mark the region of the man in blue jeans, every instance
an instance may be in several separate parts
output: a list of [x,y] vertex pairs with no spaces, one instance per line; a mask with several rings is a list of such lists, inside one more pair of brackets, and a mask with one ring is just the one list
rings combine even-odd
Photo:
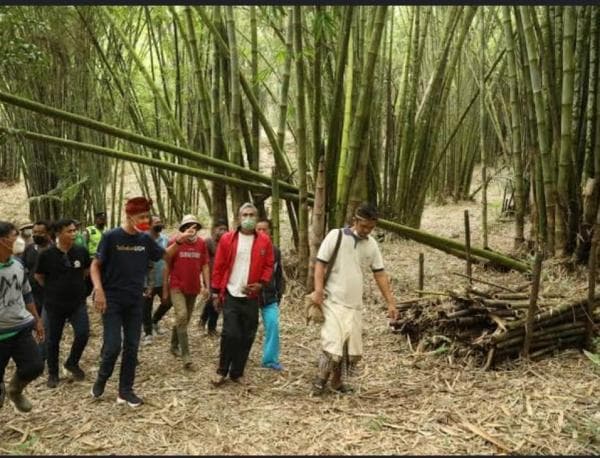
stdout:
[[[281,258],[281,253],[278,247],[273,244],[274,260],[273,275],[269,284],[262,290],[261,303],[261,314],[264,330],[262,367],[269,368],[278,371],[284,370],[279,361],[279,306],[285,287],[285,279],[283,273]],[[271,237],[271,221],[268,219],[261,219],[257,222],[256,229],[257,232],[262,232]]]
[[35,271],[35,280],[44,287],[45,306],[48,321],[47,338],[47,356],[48,376],[47,387],[56,388],[59,382],[59,348],[66,320],[70,322],[74,332],[74,338],[69,356],[64,365],[65,369],[71,373],[74,379],[80,381],[85,378],[85,374],[78,364],[89,339],[89,321],[85,299],[87,295],[86,281],[91,261],[86,248],[75,244],[76,228],[74,220],[70,219],[61,219],[54,223],[53,228],[57,238],[57,243],[39,254]]
[[94,288],[93,298],[96,309],[102,314],[103,328],[103,342],[100,367],[91,391],[94,400],[100,398],[104,392],[106,382],[113,372],[116,361],[122,349],[121,365],[117,403],[137,407],[144,402],[135,394],[133,389],[142,324],[144,282],[148,271],[149,263],[163,259],[168,260],[183,242],[194,235],[193,229],[178,234],[175,243],[165,250],[156,243],[147,232],[150,228],[150,213],[152,201],[143,197],[136,197],[128,200],[125,206],[126,217],[121,226],[103,233],[95,258],[92,262],[91,275]]

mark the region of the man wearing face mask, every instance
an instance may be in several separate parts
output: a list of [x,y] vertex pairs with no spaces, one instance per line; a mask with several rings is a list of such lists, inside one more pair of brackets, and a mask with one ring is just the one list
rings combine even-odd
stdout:
[[[361,309],[363,305],[363,269],[370,269],[379,288],[387,303],[389,319],[397,319],[396,301],[391,291],[388,277],[384,270],[383,260],[376,240],[369,235],[376,225],[378,218],[377,208],[367,203],[363,203],[356,210],[351,227],[330,230],[319,248],[315,265],[313,301],[321,306],[325,320],[321,329],[321,341],[322,351],[319,361],[319,372],[313,383],[313,394],[318,395],[323,393],[327,382],[331,374],[331,386],[334,391],[345,393],[351,391],[350,387],[342,383],[342,360],[347,361],[350,366],[355,365],[362,356],[362,320]],[[338,253],[332,265],[328,265],[341,232],[341,238]],[[324,283],[326,269],[332,269],[326,285]]]
[[[228,222],[224,219],[219,219],[214,222],[211,237],[206,237],[205,241],[209,256],[209,268],[211,275],[217,246],[222,235],[228,231]],[[209,295],[201,314],[199,324],[203,330],[206,325],[208,336],[217,336],[216,328],[219,315],[219,311],[216,309],[212,299],[212,295]]]
[[[0,285],[2,285],[2,294],[0,294],[0,408],[2,408],[6,395],[10,399],[18,410],[22,412],[29,412],[32,408],[31,402],[23,395],[23,389],[43,372],[44,365],[36,341],[44,340],[44,329],[34,303],[30,286],[23,265],[12,257],[13,246],[17,238],[17,231],[14,225],[5,221],[0,221]],[[4,372],[11,358],[16,366],[13,376],[7,387],[4,383]],[[36,334],[35,341],[32,333],[33,329]]]
[[243,377],[245,368],[258,326],[259,298],[262,290],[270,281],[273,273],[274,259],[272,243],[268,236],[255,230],[257,219],[257,209],[252,203],[245,203],[239,208],[240,226],[235,230],[227,233],[222,236],[217,247],[213,269],[211,284],[213,300],[223,311],[223,321],[217,377],[210,381],[215,386],[223,385],[228,376],[234,382],[246,385],[247,383]]
[[117,359],[122,350],[121,365],[117,403],[137,407],[144,402],[135,394],[133,389],[142,324],[143,296],[144,285],[149,263],[162,259],[166,260],[175,253],[177,245],[194,236],[196,232],[191,229],[177,236],[177,242],[165,250],[156,243],[147,232],[150,227],[150,211],[152,201],[143,197],[136,197],[128,200],[125,206],[126,217],[121,226],[105,232],[102,236],[96,256],[91,265],[91,274],[94,287],[93,299],[96,309],[102,314],[103,328],[103,341],[101,361],[96,380],[92,388],[91,393],[94,399],[100,398],[104,392],[106,383],[112,374]]
[[[161,300],[161,307],[165,305],[169,301],[163,301],[163,274],[165,262],[162,259],[153,263],[152,271],[150,274],[152,277],[149,282],[152,286],[146,288],[144,295],[144,307],[143,324],[144,336],[142,342],[145,346],[152,342],[152,337],[153,331],[158,334],[158,325],[159,317],[155,322],[152,315],[152,310],[155,295]],[[159,216],[153,216],[151,220],[151,227],[149,231],[150,236],[161,248],[166,249],[168,244],[168,238],[162,231],[164,227]]]
[[175,313],[175,324],[172,330],[171,345],[171,352],[175,355],[181,355],[184,370],[195,370],[190,358],[188,335],[188,327],[194,308],[197,296],[204,293],[201,281],[201,276],[205,288],[209,288],[209,277],[208,254],[204,241],[197,233],[203,227],[194,215],[189,214],[184,216],[179,227],[180,234],[192,228],[195,232],[193,236],[181,243],[177,241],[177,236],[173,237],[169,243],[176,246],[176,252],[165,267],[168,282],[163,283],[163,301],[167,301],[167,294],[169,294]]
[[34,300],[39,314],[42,315],[44,300],[43,287],[37,281],[34,275],[37,262],[40,253],[52,246],[51,239],[49,233],[49,223],[40,219],[33,226],[33,243],[27,246],[21,257],[25,266],[30,284],[32,288]]
[[33,243],[32,233],[33,223],[26,223],[19,227],[19,234],[13,248],[13,255],[21,255],[27,247]]

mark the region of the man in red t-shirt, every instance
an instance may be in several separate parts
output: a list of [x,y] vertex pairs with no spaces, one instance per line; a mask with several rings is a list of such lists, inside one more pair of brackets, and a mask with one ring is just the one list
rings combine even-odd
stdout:
[[171,301],[175,310],[175,325],[172,331],[171,346],[171,352],[177,356],[181,355],[184,369],[189,370],[194,370],[190,357],[187,328],[192,315],[196,299],[199,294],[204,296],[205,288],[209,288],[209,261],[208,252],[204,240],[198,236],[198,231],[203,227],[194,215],[184,215],[178,230],[182,232],[194,226],[196,233],[180,244],[175,237],[170,240],[169,245],[176,243],[178,247],[170,262],[165,266],[166,272],[164,277],[167,284],[163,285],[163,295],[170,294]]

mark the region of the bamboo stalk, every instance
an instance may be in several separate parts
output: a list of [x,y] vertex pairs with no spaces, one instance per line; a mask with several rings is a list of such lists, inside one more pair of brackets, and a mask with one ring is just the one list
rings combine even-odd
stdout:
[[[170,153],[183,158],[194,160],[201,164],[213,166],[223,170],[231,171],[246,179],[271,185],[271,178],[260,173],[237,165],[196,152],[186,148],[180,147],[149,137],[124,130],[111,125],[42,104],[37,102],[0,91],[0,101],[51,117],[60,119],[135,143]],[[295,192],[294,186],[280,179],[280,189]]]
[[277,171],[276,167],[272,167],[272,184],[271,207],[272,235],[272,239],[274,244],[279,247],[280,245],[280,210],[279,187],[279,183],[277,179]]
[[[419,253],[419,258],[418,285],[418,290],[422,291],[424,288],[424,255],[421,251],[421,253]],[[419,296],[422,296],[422,293],[419,293]]]
[[598,244],[598,240],[600,237],[600,213],[599,211],[596,221],[588,262],[588,298],[586,306],[586,310],[587,314],[586,319],[586,326],[585,345],[588,350],[591,351],[593,346],[592,343],[594,326],[593,319],[594,309],[595,303],[594,303],[596,279],[596,268]]
[[[471,277],[473,281],[491,286],[511,292],[515,292],[513,289],[505,287],[501,285],[485,280],[479,278]],[[456,272],[452,272],[453,275],[462,276],[462,277],[466,277],[466,275]]]
[[465,242],[466,264],[466,275],[468,279],[468,285],[471,286],[473,281],[472,277],[471,256],[470,231],[469,213],[467,209],[465,209],[464,212],[465,237]]

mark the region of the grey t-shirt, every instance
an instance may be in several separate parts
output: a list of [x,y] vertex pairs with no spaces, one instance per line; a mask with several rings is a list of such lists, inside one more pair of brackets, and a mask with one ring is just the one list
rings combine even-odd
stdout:
[[33,322],[34,318],[24,305],[27,303],[33,303],[33,298],[31,293],[32,289],[27,279],[23,265],[18,261],[13,259],[10,265],[0,266],[0,333],[5,333],[19,330],[28,326]]

